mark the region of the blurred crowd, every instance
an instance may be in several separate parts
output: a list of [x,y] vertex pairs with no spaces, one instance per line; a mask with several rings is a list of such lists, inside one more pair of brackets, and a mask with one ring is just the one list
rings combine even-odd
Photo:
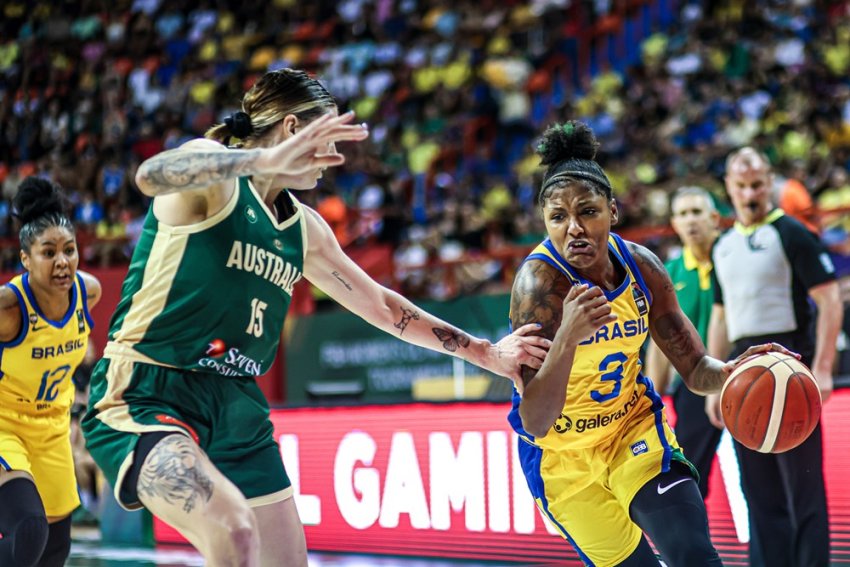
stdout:
[[[818,0],[699,1],[626,0],[239,0],[8,0],[3,3],[0,34],[0,239],[14,238],[9,204],[20,180],[31,173],[47,176],[66,187],[87,245],[85,261],[105,266],[126,260],[139,233],[147,204],[133,184],[135,169],[142,160],[197,136],[235,110],[242,94],[266,69],[300,67],[318,76],[345,109],[354,108],[373,133],[368,143],[342,148],[349,160],[304,200],[319,209],[345,246],[391,246],[401,287],[412,295],[446,296],[452,291],[417,267],[430,261],[456,261],[511,246],[525,247],[542,239],[543,227],[535,206],[539,169],[533,150],[536,136],[551,122],[574,117],[589,122],[602,143],[601,156],[622,208],[624,228],[667,224],[669,190],[700,183],[722,198],[722,165],[729,150],[749,143],[767,152],[782,176],[777,185],[778,197],[791,183],[823,207],[850,206],[850,2]],[[464,262],[461,289],[468,291],[498,276],[504,265],[496,261]],[[821,227],[837,248],[846,242],[848,216],[834,215]],[[12,269],[17,261],[13,246],[2,246],[1,268]]]

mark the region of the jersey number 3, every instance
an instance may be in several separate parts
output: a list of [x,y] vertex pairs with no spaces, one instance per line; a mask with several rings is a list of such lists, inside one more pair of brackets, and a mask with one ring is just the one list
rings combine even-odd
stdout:
[[263,334],[263,322],[264,312],[268,304],[256,298],[251,300],[251,315],[250,320],[245,332],[248,334],[260,338]]
[[[604,393],[598,390],[591,391],[590,395],[593,400],[600,403],[616,398],[620,394],[621,388],[621,382],[624,377],[623,374],[624,363],[629,359],[622,351],[610,354],[603,359],[599,366],[599,370],[603,372],[599,380],[605,382],[610,381],[614,382],[613,388],[609,393]],[[615,364],[613,370],[608,370],[612,364]]]

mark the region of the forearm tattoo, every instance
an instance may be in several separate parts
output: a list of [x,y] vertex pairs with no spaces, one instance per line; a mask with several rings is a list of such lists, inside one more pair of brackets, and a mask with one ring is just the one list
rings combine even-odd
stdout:
[[181,150],[161,153],[144,162],[139,169],[140,176],[150,185],[161,189],[163,193],[176,190],[203,188],[230,179],[255,173],[253,165],[260,153],[258,149],[250,150],[224,150],[204,152],[186,151],[181,155]]
[[401,320],[397,323],[394,324],[395,327],[400,329],[400,334],[401,336],[411,320],[419,320],[420,316],[418,312],[414,310],[408,309],[404,307],[400,307],[402,314]]
[[[529,261],[524,264],[517,275],[512,291],[511,300],[511,322],[514,329],[529,323],[537,323],[542,326],[536,334],[552,340],[560,326],[563,312],[563,302],[570,288],[570,282],[552,267],[541,261]],[[535,376],[538,371],[527,366],[521,366],[521,374],[525,385]]]
[[157,443],[149,454],[139,476],[137,490],[140,495],[161,498],[170,504],[178,504],[182,501],[182,509],[187,513],[193,512],[199,500],[207,503],[212,496],[214,484],[203,468],[203,464],[198,460],[192,442],[184,436],[179,434],[169,436]]
[[353,291],[352,286],[344,279],[343,279],[338,271],[333,271],[332,274],[335,278],[343,284],[349,291]]
[[674,366],[680,367],[684,365],[693,369],[705,353],[698,351],[696,347],[699,343],[692,333],[692,326],[688,324],[682,314],[673,312],[659,317],[653,329],[653,339],[667,354]]
[[449,328],[438,328],[436,327],[431,330],[442,343],[445,350],[452,352],[456,352],[460,347],[467,348],[471,342],[469,336],[465,333]]

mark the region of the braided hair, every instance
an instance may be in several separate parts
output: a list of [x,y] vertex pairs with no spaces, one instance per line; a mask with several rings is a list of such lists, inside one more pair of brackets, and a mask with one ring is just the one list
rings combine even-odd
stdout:
[[38,177],[30,176],[23,180],[13,201],[13,213],[21,223],[19,234],[20,245],[24,252],[29,253],[33,242],[47,229],[55,226],[67,229],[72,235],[76,234],[74,227],[66,213],[66,200],[60,188],[49,181]]

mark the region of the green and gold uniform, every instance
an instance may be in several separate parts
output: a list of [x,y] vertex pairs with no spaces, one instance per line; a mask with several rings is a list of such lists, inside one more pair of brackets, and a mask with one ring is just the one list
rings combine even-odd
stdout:
[[175,227],[163,224],[149,211],[122,290],[122,297],[110,323],[109,342],[92,375],[90,410],[82,423],[89,451],[114,487],[118,502],[130,509],[141,506],[138,501],[126,501],[123,480],[131,464],[140,433],[177,430],[193,437],[221,472],[237,485],[253,506],[287,498],[292,492],[274,436],[267,403],[254,379],[267,371],[275,358],[294,284],[302,277],[307,234],[301,205],[290,195],[295,213],[281,223],[274,218],[247,178],[240,178],[231,199],[220,212],[197,224]]

